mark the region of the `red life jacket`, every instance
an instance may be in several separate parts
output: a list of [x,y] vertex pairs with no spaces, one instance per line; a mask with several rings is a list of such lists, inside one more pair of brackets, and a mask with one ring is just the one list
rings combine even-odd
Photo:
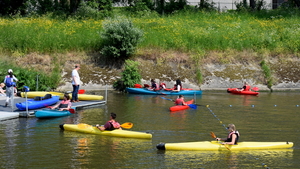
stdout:
[[177,98],[175,102],[176,105],[183,105],[184,104],[184,100],[181,98]]
[[249,91],[250,90],[250,86],[249,85],[245,85],[244,87],[244,91]]

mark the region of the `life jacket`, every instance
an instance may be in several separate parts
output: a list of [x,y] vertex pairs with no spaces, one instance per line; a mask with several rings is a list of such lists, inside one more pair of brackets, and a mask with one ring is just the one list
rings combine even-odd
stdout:
[[110,128],[106,128],[105,130],[110,130],[119,129],[121,127],[119,123],[115,121],[111,121],[113,120],[107,122],[111,123],[110,124]]
[[228,135],[226,140],[224,141],[227,142],[231,142],[232,140],[232,135],[235,134],[237,136],[235,141],[234,144],[237,144],[239,139],[239,135],[240,136],[238,131],[234,131],[236,132],[230,132]]
[[13,83],[13,78],[8,75],[8,76],[5,77],[5,83],[6,87],[16,86],[15,85],[14,81]]
[[[174,86],[174,90],[178,90],[178,85],[176,83]],[[180,90],[182,89],[182,85],[179,85],[180,87],[179,91]]]
[[182,98],[177,98],[175,102],[176,105],[183,105],[184,101]]
[[161,83],[160,85],[160,89],[165,89],[166,88],[166,84],[165,83]]
[[67,108],[69,106],[70,100],[65,100],[67,101],[64,100],[62,101],[61,102],[59,106],[59,108]]
[[152,83],[151,88],[154,89],[159,89],[157,83]]

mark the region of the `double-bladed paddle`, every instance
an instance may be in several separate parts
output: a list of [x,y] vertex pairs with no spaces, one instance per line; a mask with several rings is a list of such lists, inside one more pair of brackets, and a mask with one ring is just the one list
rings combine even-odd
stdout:
[[[120,125],[122,128],[128,129],[131,129],[133,127],[133,123],[129,122],[127,122]],[[80,123],[79,125],[78,123],[78,127],[82,129],[85,128],[92,127],[94,126],[83,123]]]
[[[215,132],[210,132],[211,137],[215,139],[218,137],[213,133]],[[223,145],[229,150],[231,149],[225,144],[221,144]]]

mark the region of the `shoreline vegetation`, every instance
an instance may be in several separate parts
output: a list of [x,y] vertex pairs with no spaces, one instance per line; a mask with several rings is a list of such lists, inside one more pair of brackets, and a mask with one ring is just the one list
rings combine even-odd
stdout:
[[[201,72],[198,68],[205,64],[212,63],[223,64],[256,62],[261,63],[261,67],[267,79],[266,85],[271,88],[273,81],[269,63],[272,58],[280,59],[299,58],[300,43],[299,38],[300,33],[299,28],[300,19],[299,10],[288,11],[278,10],[264,11],[250,13],[224,12],[225,13],[213,12],[205,12],[201,11],[195,12],[188,11],[184,12],[178,12],[171,15],[160,16],[150,13],[149,15],[141,17],[128,17],[136,27],[142,30],[144,34],[142,42],[137,47],[137,51],[131,58],[139,58],[147,60],[152,60],[157,64],[169,62],[191,64],[191,67],[197,67],[195,71],[201,78]],[[84,60],[100,65],[94,57],[101,58],[99,49],[102,44],[100,34],[103,30],[102,19],[77,19],[71,17],[67,19],[55,19],[47,15],[37,17],[17,17],[8,18],[4,17],[0,18],[0,57],[4,60],[5,67],[13,66],[17,69],[28,69],[28,67],[21,67],[30,63],[30,56],[35,55],[40,56],[40,62],[47,62],[43,59],[47,59],[50,63],[43,65],[50,68],[43,70],[39,68],[35,69],[36,72],[42,71],[43,74],[56,73],[49,76],[57,81],[49,87],[54,88],[58,87],[59,83],[57,79],[61,71],[64,67],[66,62],[71,63],[75,60],[79,61],[83,54],[90,58]],[[59,58],[62,55],[69,55],[73,53],[72,57]],[[15,60],[21,60],[24,62],[16,64]],[[14,59],[6,59],[9,55]],[[198,79],[198,84],[204,82]]]

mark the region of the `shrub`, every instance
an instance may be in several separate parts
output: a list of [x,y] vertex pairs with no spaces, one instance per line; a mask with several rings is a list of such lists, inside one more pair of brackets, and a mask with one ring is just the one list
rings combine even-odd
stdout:
[[116,64],[122,64],[125,60],[130,58],[135,51],[138,44],[141,40],[143,33],[140,29],[134,27],[132,21],[126,18],[122,17],[118,17],[114,18],[110,18],[104,21],[103,22],[103,26],[104,32],[101,33],[102,43],[103,41],[103,47],[100,53],[106,57],[106,61]]
[[141,82],[141,76],[138,70],[138,62],[130,60],[126,60],[125,63],[125,67],[123,72],[122,73],[122,78],[118,80],[113,84],[113,88],[116,90],[123,91],[125,91],[126,87],[133,87],[135,83],[136,84],[137,84]]

